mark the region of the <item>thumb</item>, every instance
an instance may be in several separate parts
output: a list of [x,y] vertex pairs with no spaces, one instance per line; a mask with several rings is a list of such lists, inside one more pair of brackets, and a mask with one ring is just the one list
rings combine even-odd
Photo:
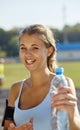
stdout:
[[15,128],[15,124],[14,123],[10,123],[9,127],[14,128]]
[[30,118],[29,122],[32,124],[33,124],[33,122],[34,118],[32,118],[34,117]]

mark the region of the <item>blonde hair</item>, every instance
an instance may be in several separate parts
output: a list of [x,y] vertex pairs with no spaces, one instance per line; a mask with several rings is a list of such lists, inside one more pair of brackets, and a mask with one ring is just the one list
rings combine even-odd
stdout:
[[56,57],[56,48],[54,36],[50,28],[47,27],[41,24],[34,24],[36,25],[31,25],[25,28],[21,33],[19,37],[19,41],[20,41],[20,37],[21,38],[23,34],[27,33],[28,35],[37,34],[38,34],[39,38],[43,41],[46,47],[48,48],[52,46],[53,47],[53,51],[51,55],[47,58],[47,63],[48,67],[51,72],[54,72],[57,66]]

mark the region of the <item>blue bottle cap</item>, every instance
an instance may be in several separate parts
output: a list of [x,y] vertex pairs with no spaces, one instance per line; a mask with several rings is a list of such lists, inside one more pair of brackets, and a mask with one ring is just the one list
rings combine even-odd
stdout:
[[59,75],[63,74],[64,72],[64,68],[62,67],[58,67],[60,68],[56,68],[56,74]]

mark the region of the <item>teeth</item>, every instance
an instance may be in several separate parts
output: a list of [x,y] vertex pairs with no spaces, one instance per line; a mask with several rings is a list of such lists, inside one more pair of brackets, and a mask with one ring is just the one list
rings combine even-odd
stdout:
[[33,62],[35,60],[27,60],[27,64],[28,62],[29,64]]

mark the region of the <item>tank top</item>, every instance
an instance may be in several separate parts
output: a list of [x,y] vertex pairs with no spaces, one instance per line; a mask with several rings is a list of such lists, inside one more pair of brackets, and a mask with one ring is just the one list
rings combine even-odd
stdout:
[[20,109],[18,106],[21,93],[24,81],[25,80],[23,80],[21,85],[18,97],[15,102],[15,108],[14,115],[14,119],[16,126],[19,126],[25,123],[29,122],[29,121],[32,117],[34,118],[33,122],[33,126],[34,130],[51,130],[51,101],[50,92],[49,92],[43,101],[38,105],[32,108],[24,110]]

